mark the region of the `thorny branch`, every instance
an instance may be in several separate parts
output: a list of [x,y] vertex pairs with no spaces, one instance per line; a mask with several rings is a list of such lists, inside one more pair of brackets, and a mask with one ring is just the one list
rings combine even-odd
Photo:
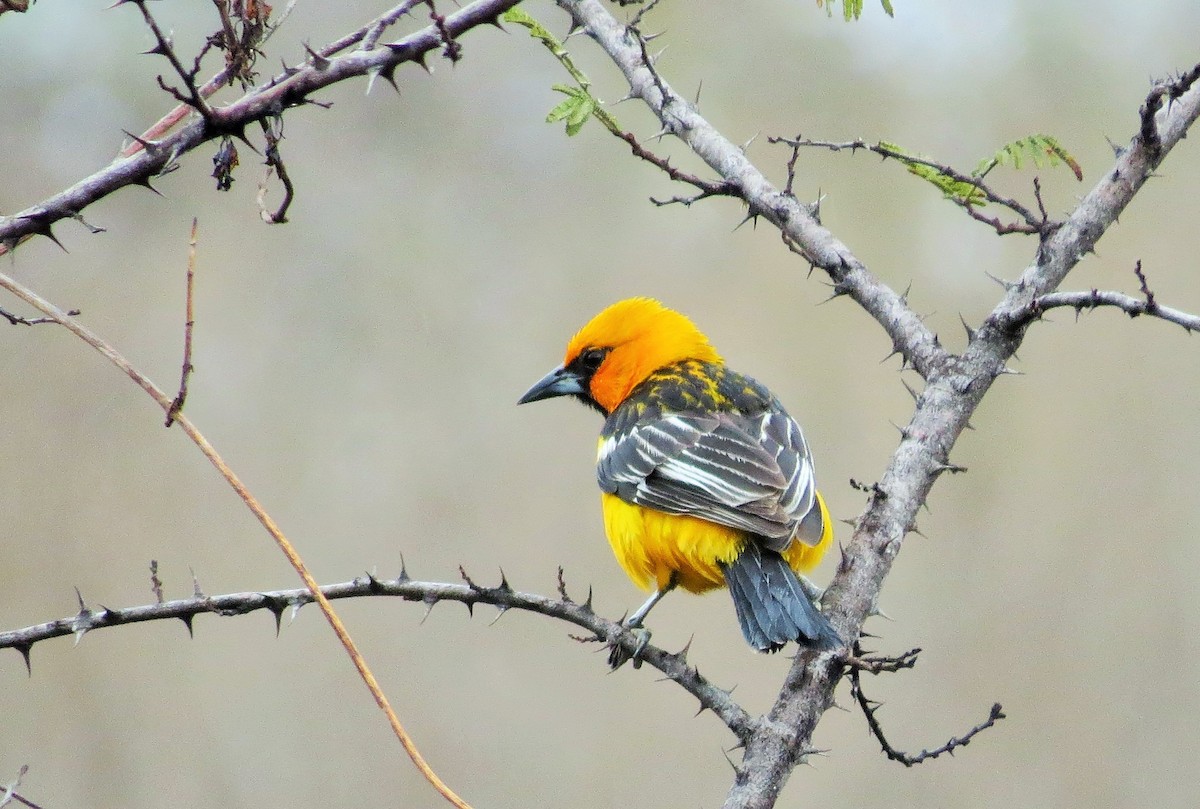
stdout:
[[[403,570],[396,579],[384,580],[368,574],[349,582],[320,586],[320,590],[329,601],[352,598],[391,597],[425,604],[427,611],[442,602],[462,602],[472,615],[477,603],[499,608],[497,618],[509,609],[518,609],[569,622],[591,633],[591,637],[618,646],[631,655],[641,640],[620,623],[600,616],[592,608],[590,595],[583,603],[574,602],[567,594],[560,569],[557,598],[515,591],[503,576],[495,588],[477,584],[463,573],[463,584],[415,581]],[[80,597],[80,610],[75,615],[15,630],[0,632],[0,649],[11,648],[20,652],[31,672],[31,650],[36,643],[59,637],[74,636],[77,643],[90,631],[156,620],[181,620],[191,634],[195,616],[207,614],[232,617],[266,610],[274,616],[277,634],[286,611],[294,618],[301,608],[315,599],[309,590],[302,588],[262,592],[247,592],[173,600],[126,608],[88,607]],[[649,644],[640,653],[641,660],[684,688],[698,700],[702,710],[711,710],[742,741],[750,734],[756,721],[732,699],[730,692],[713,685],[687,660],[687,648],[675,654]],[[153,566],[152,583],[157,581],[157,566]],[[162,582],[154,585],[158,593]]]
[[1116,307],[1132,318],[1145,315],[1162,319],[1180,326],[1190,333],[1200,329],[1200,317],[1159,303],[1149,285],[1141,260],[1137,260],[1133,270],[1143,296],[1141,300],[1129,295],[1114,291],[1102,291],[1094,288],[1087,291],[1048,292],[1029,301],[1026,318],[1029,322],[1039,319],[1047,311],[1054,308],[1069,307],[1074,309],[1077,317],[1083,310],[1101,307]]
[[996,702],[990,709],[988,718],[959,737],[952,737],[944,744],[932,750],[924,749],[919,754],[911,754],[898,750],[886,739],[883,729],[876,716],[883,703],[868,698],[862,690],[861,683],[861,669],[852,669],[848,675],[851,682],[851,693],[865,716],[872,736],[880,743],[882,751],[889,759],[910,767],[935,758],[947,753],[952,755],[956,749],[967,746],[974,737],[983,731],[994,726],[996,722],[1006,717],[1000,704]]
[[[483,24],[496,24],[497,17],[520,0],[478,0],[444,16],[441,22],[369,50],[357,50],[338,55],[339,51],[367,39],[371,32],[389,25],[412,6],[403,4],[322,50],[313,52],[308,60],[298,67],[286,67],[281,73],[251,88],[226,106],[214,107],[199,99],[209,113],[158,140],[133,136],[140,148],[118,157],[113,163],[63,191],[10,217],[0,216],[0,255],[11,252],[18,244],[36,234],[54,239],[53,226],[119,189],[131,185],[151,186],[151,182],[177,165],[178,158],[207,142],[225,136],[244,138],[246,125],[278,115],[289,109],[312,103],[311,97],[317,91],[351,78],[379,76],[394,84],[397,67],[408,62],[423,64],[427,52],[445,46],[447,35],[457,44],[464,33]],[[212,81],[194,90],[201,97]],[[222,70],[225,82],[234,74]],[[187,101],[195,102],[189,93]]]
[[[938,476],[957,467],[948,460],[952,448],[994,380],[1009,371],[1006,364],[1024,339],[1034,301],[1054,292],[1077,263],[1086,256],[1200,114],[1199,65],[1176,80],[1157,85],[1146,102],[1141,129],[1111,168],[1063,222],[1051,222],[1018,203],[994,196],[1040,238],[1034,259],[979,328],[971,330],[964,354],[950,355],[903,297],[884,284],[795,197],[776,188],[734,143],[720,133],[665,81],[647,57],[643,38],[617,20],[599,0],[557,0],[558,5],[599,45],[621,70],[633,96],[642,99],[667,132],[679,138],[736,190],[754,217],[762,217],[780,229],[785,242],[833,281],[835,294],[848,295],[880,323],[902,357],[926,380],[909,423],[901,428],[901,441],[844,550],[841,562],[822,602],[842,638],[857,638],[906,535],[915,529],[915,517]],[[828,707],[846,666],[836,655],[805,650],[798,654],[774,706],[746,743],[725,807],[772,808],[794,767],[808,755],[815,726]]]
[[910,767],[965,746],[978,734],[991,727],[999,720],[1006,718],[999,703],[995,703],[990,710],[988,719],[972,728],[961,737],[953,737],[946,743],[932,750],[923,749],[919,754],[914,755],[900,751],[890,744],[876,715],[883,704],[866,696],[861,687],[861,674],[866,673],[876,675],[883,673],[894,673],[915,667],[921,649],[916,648],[895,657],[862,656],[860,644],[854,643],[854,656],[847,660],[847,675],[851,683],[851,693],[866,719],[870,733],[880,743],[882,751],[889,759]]
[[1162,305],[1150,300],[1143,300],[1118,292],[1093,289],[1086,291],[1067,291],[1047,293],[1036,298],[1030,304],[1030,318],[1039,316],[1047,310],[1060,307],[1074,308],[1077,314],[1083,310],[1106,306],[1120,309],[1131,317],[1146,315],[1162,319],[1180,326],[1189,332],[1200,330],[1200,316]]
[[[55,319],[48,317],[36,317],[30,318],[14,314],[5,309],[0,308],[0,316],[7,320],[12,325],[23,325],[30,326],[57,323]],[[77,309],[73,309],[66,312],[66,316],[77,316],[82,313]]]

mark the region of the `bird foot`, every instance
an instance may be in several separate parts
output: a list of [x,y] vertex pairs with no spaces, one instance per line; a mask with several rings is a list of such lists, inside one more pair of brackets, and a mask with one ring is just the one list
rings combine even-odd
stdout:
[[640,621],[636,624],[631,621],[621,624],[637,639],[633,651],[628,651],[617,641],[611,641],[608,662],[610,669],[615,670],[631,660],[634,668],[640,668],[642,663],[641,654],[648,645],[652,635],[651,631],[641,626]]

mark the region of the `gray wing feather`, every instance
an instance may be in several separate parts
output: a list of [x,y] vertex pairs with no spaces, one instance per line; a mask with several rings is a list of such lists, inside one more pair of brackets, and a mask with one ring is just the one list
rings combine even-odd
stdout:
[[823,528],[819,510],[815,508],[815,490],[810,453],[798,425],[784,412],[770,411],[753,417],[730,414],[674,414],[639,423],[606,439],[600,449],[597,474],[601,488],[629,502],[670,513],[688,514],[766,537],[768,547],[781,551],[797,536],[807,544],[816,544]]

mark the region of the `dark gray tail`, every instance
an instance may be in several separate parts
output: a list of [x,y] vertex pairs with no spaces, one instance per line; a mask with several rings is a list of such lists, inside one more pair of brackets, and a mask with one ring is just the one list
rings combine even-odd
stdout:
[[828,621],[809,600],[794,573],[779,553],[763,547],[751,537],[735,561],[721,568],[734,604],[742,631],[748,643],[759,651],[776,651],[790,641],[812,648],[831,649],[841,645],[842,641]]

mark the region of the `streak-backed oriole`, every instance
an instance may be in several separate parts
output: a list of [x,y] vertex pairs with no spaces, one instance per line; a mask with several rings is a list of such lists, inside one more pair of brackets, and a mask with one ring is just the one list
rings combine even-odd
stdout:
[[526,391],[519,404],[568,394],[601,411],[607,417],[599,441],[597,471],[607,536],[619,563],[636,584],[655,593],[626,623],[637,628],[655,603],[676,586],[697,593],[727,585],[744,637],[754,649],[775,651],[789,641],[820,648],[833,648],[842,642],[828,621],[811,603],[796,576],[817,564],[832,541],[832,523],[815,483],[811,454],[799,427],[770,392],[755,380],[729,369],[706,338],[688,318],[646,297],[616,302],[596,316],[569,341],[563,363]]

